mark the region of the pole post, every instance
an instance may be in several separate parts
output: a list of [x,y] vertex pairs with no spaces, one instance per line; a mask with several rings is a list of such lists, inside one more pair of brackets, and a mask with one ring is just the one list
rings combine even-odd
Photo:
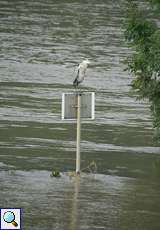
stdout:
[[80,174],[80,148],[81,132],[81,93],[78,92],[77,97],[77,139],[76,154],[76,174]]

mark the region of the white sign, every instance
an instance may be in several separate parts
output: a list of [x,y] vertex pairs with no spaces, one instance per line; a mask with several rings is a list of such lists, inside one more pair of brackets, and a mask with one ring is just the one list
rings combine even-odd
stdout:
[[70,93],[63,93],[62,96],[62,120],[73,120],[77,119],[77,103],[78,95],[81,95],[81,119],[92,120],[95,118],[95,93],[93,92],[74,92]]

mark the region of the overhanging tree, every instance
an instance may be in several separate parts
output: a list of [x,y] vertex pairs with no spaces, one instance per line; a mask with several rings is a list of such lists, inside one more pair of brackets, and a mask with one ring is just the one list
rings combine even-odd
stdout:
[[153,117],[153,123],[156,133],[157,140],[160,141],[160,27],[159,29],[160,22],[159,18],[160,12],[160,0],[146,0],[146,7],[142,7],[138,2],[137,5],[134,1],[128,0],[128,12],[127,19],[125,25],[125,37],[129,45],[133,50],[133,52],[127,60],[128,69],[134,76],[131,85],[133,89],[137,91],[140,99],[147,98],[151,105],[151,109]]

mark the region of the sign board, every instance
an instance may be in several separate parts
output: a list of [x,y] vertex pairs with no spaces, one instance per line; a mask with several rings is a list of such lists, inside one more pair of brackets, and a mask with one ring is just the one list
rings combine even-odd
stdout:
[[95,118],[95,93],[93,92],[73,92],[71,93],[63,93],[62,96],[62,120],[73,120],[77,119],[77,102],[78,94],[82,95],[81,96],[81,119],[92,120]]

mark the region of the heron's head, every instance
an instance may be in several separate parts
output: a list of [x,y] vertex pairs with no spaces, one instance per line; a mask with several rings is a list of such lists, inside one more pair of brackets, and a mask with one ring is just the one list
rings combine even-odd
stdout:
[[83,61],[83,63],[89,65],[91,62],[87,59]]

